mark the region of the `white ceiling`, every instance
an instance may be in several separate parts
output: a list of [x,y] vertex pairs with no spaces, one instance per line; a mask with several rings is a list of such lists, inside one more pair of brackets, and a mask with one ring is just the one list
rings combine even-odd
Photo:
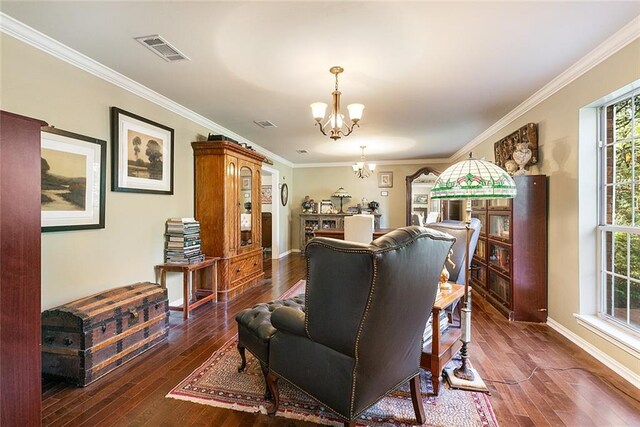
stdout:
[[[640,14],[640,1],[502,2],[223,2],[137,1],[115,2],[3,1],[0,7],[3,12],[294,163],[354,161],[360,155],[359,145],[366,145],[367,160],[400,160],[448,157]],[[343,105],[358,101],[366,105],[361,128],[336,143],[318,133],[308,107],[314,100],[329,103],[334,81],[328,69],[335,64],[346,68],[340,79]],[[132,38],[159,33],[192,60],[168,64]],[[253,120],[270,120],[278,126],[274,129],[260,129]],[[307,149],[306,155],[296,153],[296,149]]]

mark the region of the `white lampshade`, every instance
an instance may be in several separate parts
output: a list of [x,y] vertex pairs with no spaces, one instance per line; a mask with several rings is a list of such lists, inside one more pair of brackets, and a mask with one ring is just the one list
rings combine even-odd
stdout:
[[327,103],[318,102],[316,102],[309,105],[311,106],[313,118],[317,120],[321,120],[324,118],[326,111],[327,107]]
[[363,169],[364,165],[364,162],[360,161],[361,162],[357,162],[356,164],[359,170]]
[[350,119],[353,121],[359,121],[362,117],[364,108],[364,104],[355,103],[353,104],[349,104],[347,107],[349,114]]
[[447,168],[437,179],[432,187],[430,195],[432,199],[466,199],[473,198],[480,199],[511,198],[515,197],[517,192],[515,183],[505,170],[490,162],[470,157]]
[[356,172],[358,171],[358,166],[357,164],[353,164],[352,167],[353,171]]
[[377,164],[370,163],[369,166],[370,171],[373,171],[371,172],[375,171],[376,165]]

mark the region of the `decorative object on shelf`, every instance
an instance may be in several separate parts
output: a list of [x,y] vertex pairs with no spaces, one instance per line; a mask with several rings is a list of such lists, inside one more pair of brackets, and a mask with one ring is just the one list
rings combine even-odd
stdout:
[[352,165],[352,168],[357,177],[362,179],[367,178],[375,171],[376,164],[372,163],[365,163],[365,159],[364,150],[367,146],[360,146],[361,150],[361,156],[359,161]]
[[111,107],[112,168],[112,191],[164,194],[173,195],[173,172],[174,130],[168,127],[115,107]]
[[340,200],[340,209],[339,213],[344,213],[343,210],[343,201],[346,197],[346,199],[350,199],[353,197],[342,187],[341,187],[332,194],[332,197],[339,198]]
[[519,168],[513,175],[517,176],[526,174],[525,166],[528,163],[532,156],[532,151],[528,148],[529,142],[520,142],[516,144],[516,148],[512,155],[515,162]]
[[251,210],[252,206],[251,202],[245,202],[244,204],[244,208],[247,213],[251,213]]
[[[340,110],[340,99],[341,93],[338,88],[338,75],[345,70],[339,66],[334,66],[328,71],[335,75],[335,89],[332,93],[332,105],[331,112],[327,121],[322,125],[322,120],[324,119],[327,107],[327,103],[317,102],[311,104],[312,113],[318,127],[323,135],[328,136],[335,141],[343,136],[347,136],[351,134],[356,126],[359,127],[358,123],[362,116],[364,108],[364,104],[350,104],[347,107],[352,125],[350,126],[344,123],[344,116]],[[324,131],[329,125],[329,135]]]
[[322,200],[320,204],[320,213],[324,214],[328,214],[333,213],[335,209],[333,203],[329,200]]
[[105,228],[106,152],[106,141],[101,140],[49,127],[42,127],[41,137],[41,232]]
[[288,187],[286,183],[283,183],[281,187],[280,195],[282,206],[286,206],[286,205],[288,201]]
[[261,188],[261,203],[264,204],[272,204],[272,186],[270,185],[262,185]]
[[392,188],[393,186],[393,172],[389,171],[382,171],[378,173],[378,187],[381,188]]
[[[447,291],[452,289],[452,285],[448,282],[450,277],[450,274],[448,270],[444,264],[440,275],[439,286],[440,291]],[[445,262],[445,265],[447,262],[451,265],[452,269],[455,269],[455,264],[452,260],[451,257],[453,253],[453,250],[450,250]]]
[[304,213],[310,213],[313,207],[313,201],[307,194],[301,204]]
[[517,161],[513,154],[518,148],[518,144],[526,144],[531,151],[531,156],[519,170],[523,170],[526,166],[530,166],[537,163],[538,159],[538,144],[537,125],[534,123],[529,123],[494,144],[495,164],[505,169],[512,175],[517,171]]
[[379,202],[375,201],[372,201],[368,203],[369,209],[371,209],[372,212],[377,213],[378,210],[380,205]]
[[[459,162],[446,169],[437,179],[432,187],[430,195],[432,199],[444,199],[454,200],[465,199],[467,203],[465,221],[466,227],[465,288],[461,313],[462,333],[461,340],[462,344],[461,351],[462,365],[458,368],[451,370],[447,370],[447,378],[451,386],[455,388],[473,387],[477,391],[479,376],[468,364],[468,351],[467,346],[471,339],[471,304],[469,288],[469,272],[470,260],[468,255],[471,235],[471,223],[472,199],[483,199],[512,198],[516,196],[516,184],[506,171],[494,164],[480,159],[473,159],[471,152],[468,159]],[[482,382],[482,387],[486,388]]]

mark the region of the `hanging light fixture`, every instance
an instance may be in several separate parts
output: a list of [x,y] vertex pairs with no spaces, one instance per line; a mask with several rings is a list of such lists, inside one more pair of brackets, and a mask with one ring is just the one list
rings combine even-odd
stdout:
[[361,150],[361,156],[359,161],[352,165],[352,168],[357,177],[363,179],[369,177],[375,170],[377,164],[369,163],[370,164],[365,163],[364,148],[365,150],[366,146],[360,146]]
[[[323,135],[328,136],[334,140],[340,139],[341,137],[350,135],[355,127],[359,127],[358,123],[362,116],[364,108],[364,104],[350,104],[346,107],[349,113],[349,117],[352,123],[350,126],[344,122],[344,116],[340,110],[340,97],[341,93],[338,88],[338,75],[345,70],[339,66],[335,66],[330,69],[331,73],[335,75],[335,89],[332,93],[332,97],[333,105],[327,121],[322,125],[322,121],[325,117],[327,107],[327,103],[317,102],[310,105],[314,119],[316,120],[316,126],[318,126]],[[324,130],[328,128],[329,134]]]

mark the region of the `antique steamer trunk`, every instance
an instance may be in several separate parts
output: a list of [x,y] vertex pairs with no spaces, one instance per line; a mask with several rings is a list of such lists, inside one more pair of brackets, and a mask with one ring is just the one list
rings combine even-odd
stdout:
[[42,370],[44,374],[56,376],[78,385],[85,386],[167,338],[169,317],[167,290],[156,284],[145,282],[113,289],[42,312]]

